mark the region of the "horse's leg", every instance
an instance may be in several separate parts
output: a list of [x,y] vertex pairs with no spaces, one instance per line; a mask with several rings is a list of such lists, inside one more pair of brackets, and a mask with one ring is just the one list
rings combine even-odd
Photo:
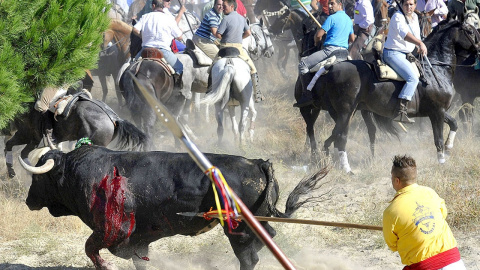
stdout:
[[254,102],[253,97],[250,99],[249,106],[251,113],[251,115],[249,131],[249,136],[250,142],[253,142],[254,133],[255,125],[255,121],[257,116],[257,112],[254,106]]
[[445,163],[444,147],[443,132],[445,116],[445,113],[443,109],[440,109],[436,112],[434,112],[429,115],[429,117],[431,121],[432,129],[433,129],[434,141],[437,151],[437,158],[439,163],[441,164]]
[[311,161],[315,163],[316,163],[317,159],[318,152],[317,147],[317,143],[315,137],[315,135],[314,126],[319,114],[320,110],[318,109],[313,109],[309,106],[305,107],[300,108],[300,112],[306,124],[306,134],[310,141],[311,153]]
[[[116,94],[118,102],[118,106],[121,107],[125,106],[124,105],[123,100],[123,96],[119,87],[120,86],[115,83],[114,82]],[[113,79],[115,80],[115,75],[112,74]],[[104,94],[105,96],[105,93]]]
[[223,111],[220,103],[216,103],[215,106],[216,115],[217,125],[217,130],[218,144],[221,145],[222,143],[224,130],[223,125]]
[[239,124],[240,143],[240,147],[244,145],[245,143],[245,132],[247,120],[249,112],[249,106],[247,105],[248,103],[244,101],[241,105],[241,116]]
[[348,137],[349,125],[354,112],[352,109],[351,112],[342,113],[337,115],[337,118],[335,126],[332,132],[332,135],[336,134],[334,145],[334,147],[338,149],[338,152],[340,164],[340,168],[347,173],[352,173],[348,160],[347,153],[345,150]]
[[361,113],[367,127],[370,143],[370,148],[372,156],[372,159],[375,155],[375,147],[376,131],[376,127],[373,118],[373,113],[370,113],[372,112],[362,110]]
[[234,135],[234,139],[236,143],[239,138],[239,134],[238,125],[236,118],[235,111],[235,106],[233,105],[229,105],[228,108],[229,113],[232,127],[232,131]]
[[450,154],[450,150],[453,148],[454,142],[455,137],[458,126],[456,120],[446,112],[445,113],[444,118],[445,124],[446,122],[450,129],[450,130],[449,134],[445,143],[446,154],[448,155]]
[[103,75],[98,75],[98,78],[101,85],[102,91],[102,101],[105,102],[106,102],[106,100],[108,92],[108,88],[106,78],[106,76],[102,74]]

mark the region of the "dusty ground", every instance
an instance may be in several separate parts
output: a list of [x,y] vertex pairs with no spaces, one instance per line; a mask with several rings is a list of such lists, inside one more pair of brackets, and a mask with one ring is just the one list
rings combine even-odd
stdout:
[[[307,206],[295,213],[295,218],[377,225],[381,225],[381,214],[394,194],[390,181],[389,173],[392,155],[399,153],[413,154],[419,165],[419,176],[423,173],[463,170],[464,158],[472,154],[466,144],[460,147],[445,165],[441,166],[436,163],[431,131],[417,135],[408,135],[410,139],[399,142],[389,138],[381,138],[377,146],[377,157],[371,162],[364,160],[369,154],[365,130],[353,125],[348,146],[350,161],[356,175],[350,176],[333,169],[325,180],[329,182],[322,188],[322,192],[329,191],[325,201]],[[27,269],[92,269],[93,265],[84,252],[84,244],[91,232],[77,217],[52,218],[46,210],[30,212],[23,202],[31,180],[24,172],[15,179],[7,182],[5,175],[4,159],[0,158],[0,168],[2,187],[0,199],[0,224],[9,224],[0,228],[0,269],[22,270]],[[381,270],[402,268],[398,254],[388,251],[380,231],[376,231],[307,225],[272,223],[277,232],[276,242],[298,269],[330,269],[337,270],[356,269]],[[239,269],[238,263],[222,231],[218,228],[197,237],[177,236],[160,240],[152,244],[149,267],[153,269]],[[246,156],[269,159],[273,162],[282,192],[278,208],[283,211],[286,197],[300,179],[306,175],[302,166],[306,156],[295,156],[295,151],[278,143],[283,149],[268,149],[258,152],[246,150]],[[291,107],[292,95],[286,86],[289,82],[279,81],[266,94],[270,101],[257,105],[259,116],[257,123],[258,140],[253,147],[269,147],[277,134],[284,132],[284,136],[297,136],[285,126],[275,127],[280,132],[272,132],[268,121],[277,123],[267,116],[274,95],[286,97],[290,116],[300,118],[297,110]],[[468,269],[480,269],[480,235],[476,229],[463,229],[459,227],[454,230],[463,259]],[[208,138],[216,138],[214,131],[217,124],[211,123],[201,131],[205,135],[195,142],[210,151],[228,152],[230,150],[213,148]],[[283,269],[265,247],[260,253],[260,261],[256,269]],[[132,262],[118,258],[105,250],[100,253],[105,259],[115,263],[121,269],[134,269]],[[112,92],[107,103],[124,117],[128,118],[126,111],[116,105]],[[303,147],[304,135],[291,139],[295,142],[291,147]],[[96,97],[100,97],[100,90],[96,87],[93,92]],[[454,177],[448,181],[454,184],[462,180]],[[163,145],[158,148],[173,149],[169,146]],[[17,173],[22,169],[16,164]],[[329,134],[328,130],[317,132]],[[478,137],[472,141],[478,144]],[[418,148],[418,142],[425,145]],[[475,151],[474,155],[477,159],[479,154]],[[13,192],[21,195],[11,196]],[[241,153],[231,148],[234,153]],[[321,124],[329,123],[328,119]],[[165,136],[162,140],[170,140]],[[321,130],[320,124],[316,127]]]

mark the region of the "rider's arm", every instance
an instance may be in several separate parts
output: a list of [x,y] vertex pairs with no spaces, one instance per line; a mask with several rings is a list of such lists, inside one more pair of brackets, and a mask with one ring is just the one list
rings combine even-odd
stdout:
[[427,49],[424,43],[419,39],[415,37],[412,33],[408,32],[406,36],[405,35],[404,40],[410,42],[414,44],[418,47],[418,53],[421,54],[427,55]]
[[251,35],[251,31],[250,30],[246,30],[246,32],[245,30],[242,36],[242,39],[244,39]]
[[321,40],[324,34],[326,33],[324,29],[319,29],[321,30],[318,30],[314,38],[314,43],[316,47]]
[[315,11],[318,11],[319,7],[318,6],[318,0],[312,0],[310,4],[311,8]]
[[176,23],[179,24],[180,21],[182,16],[186,10],[186,9],[184,5],[182,5],[176,17],[175,18]]
[[349,43],[353,43],[355,39],[355,36],[352,32],[349,36]]
[[132,27],[132,32],[137,36],[141,37],[141,32],[137,29],[134,27]]

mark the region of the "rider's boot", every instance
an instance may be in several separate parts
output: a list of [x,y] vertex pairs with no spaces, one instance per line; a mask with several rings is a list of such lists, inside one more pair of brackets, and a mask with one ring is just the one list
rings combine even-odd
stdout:
[[392,120],[399,122],[408,123],[412,123],[416,122],[412,119],[408,118],[407,113],[408,103],[409,101],[405,99],[400,99],[398,105],[399,103],[398,108],[396,113],[396,117]]
[[312,92],[307,89],[307,86],[309,82],[307,74],[302,74],[304,75],[300,75],[301,82],[302,86],[302,95],[300,99],[292,106],[296,107],[300,107],[299,108],[311,105],[314,102]]
[[174,88],[183,89],[183,84],[182,77],[183,73],[180,74],[176,73],[174,75],[173,73],[174,83]]
[[253,86],[253,88],[255,96],[255,102],[258,103],[261,101],[265,100],[265,98],[261,92],[258,86],[259,79],[257,73],[253,73],[252,75],[251,73],[251,78]]

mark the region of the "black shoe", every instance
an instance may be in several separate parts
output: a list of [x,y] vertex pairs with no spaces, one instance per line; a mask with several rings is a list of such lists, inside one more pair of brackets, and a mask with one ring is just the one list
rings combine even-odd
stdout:
[[407,113],[408,104],[408,100],[402,99],[400,99],[396,116],[393,120],[393,121],[405,123],[414,123],[416,122],[412,119],[408,118]]
[[182,77],[183,73],[181,74],[177,74],[176,72],[173,76],[174,80],[174,88],[183,89],[183,84]]
[[304,107],[310,105],[312,105],[314,101],[312,95],[311,91],[305,91],[302,93],[302,97],[292,106],[296,107],[300,107],[298,108]]

